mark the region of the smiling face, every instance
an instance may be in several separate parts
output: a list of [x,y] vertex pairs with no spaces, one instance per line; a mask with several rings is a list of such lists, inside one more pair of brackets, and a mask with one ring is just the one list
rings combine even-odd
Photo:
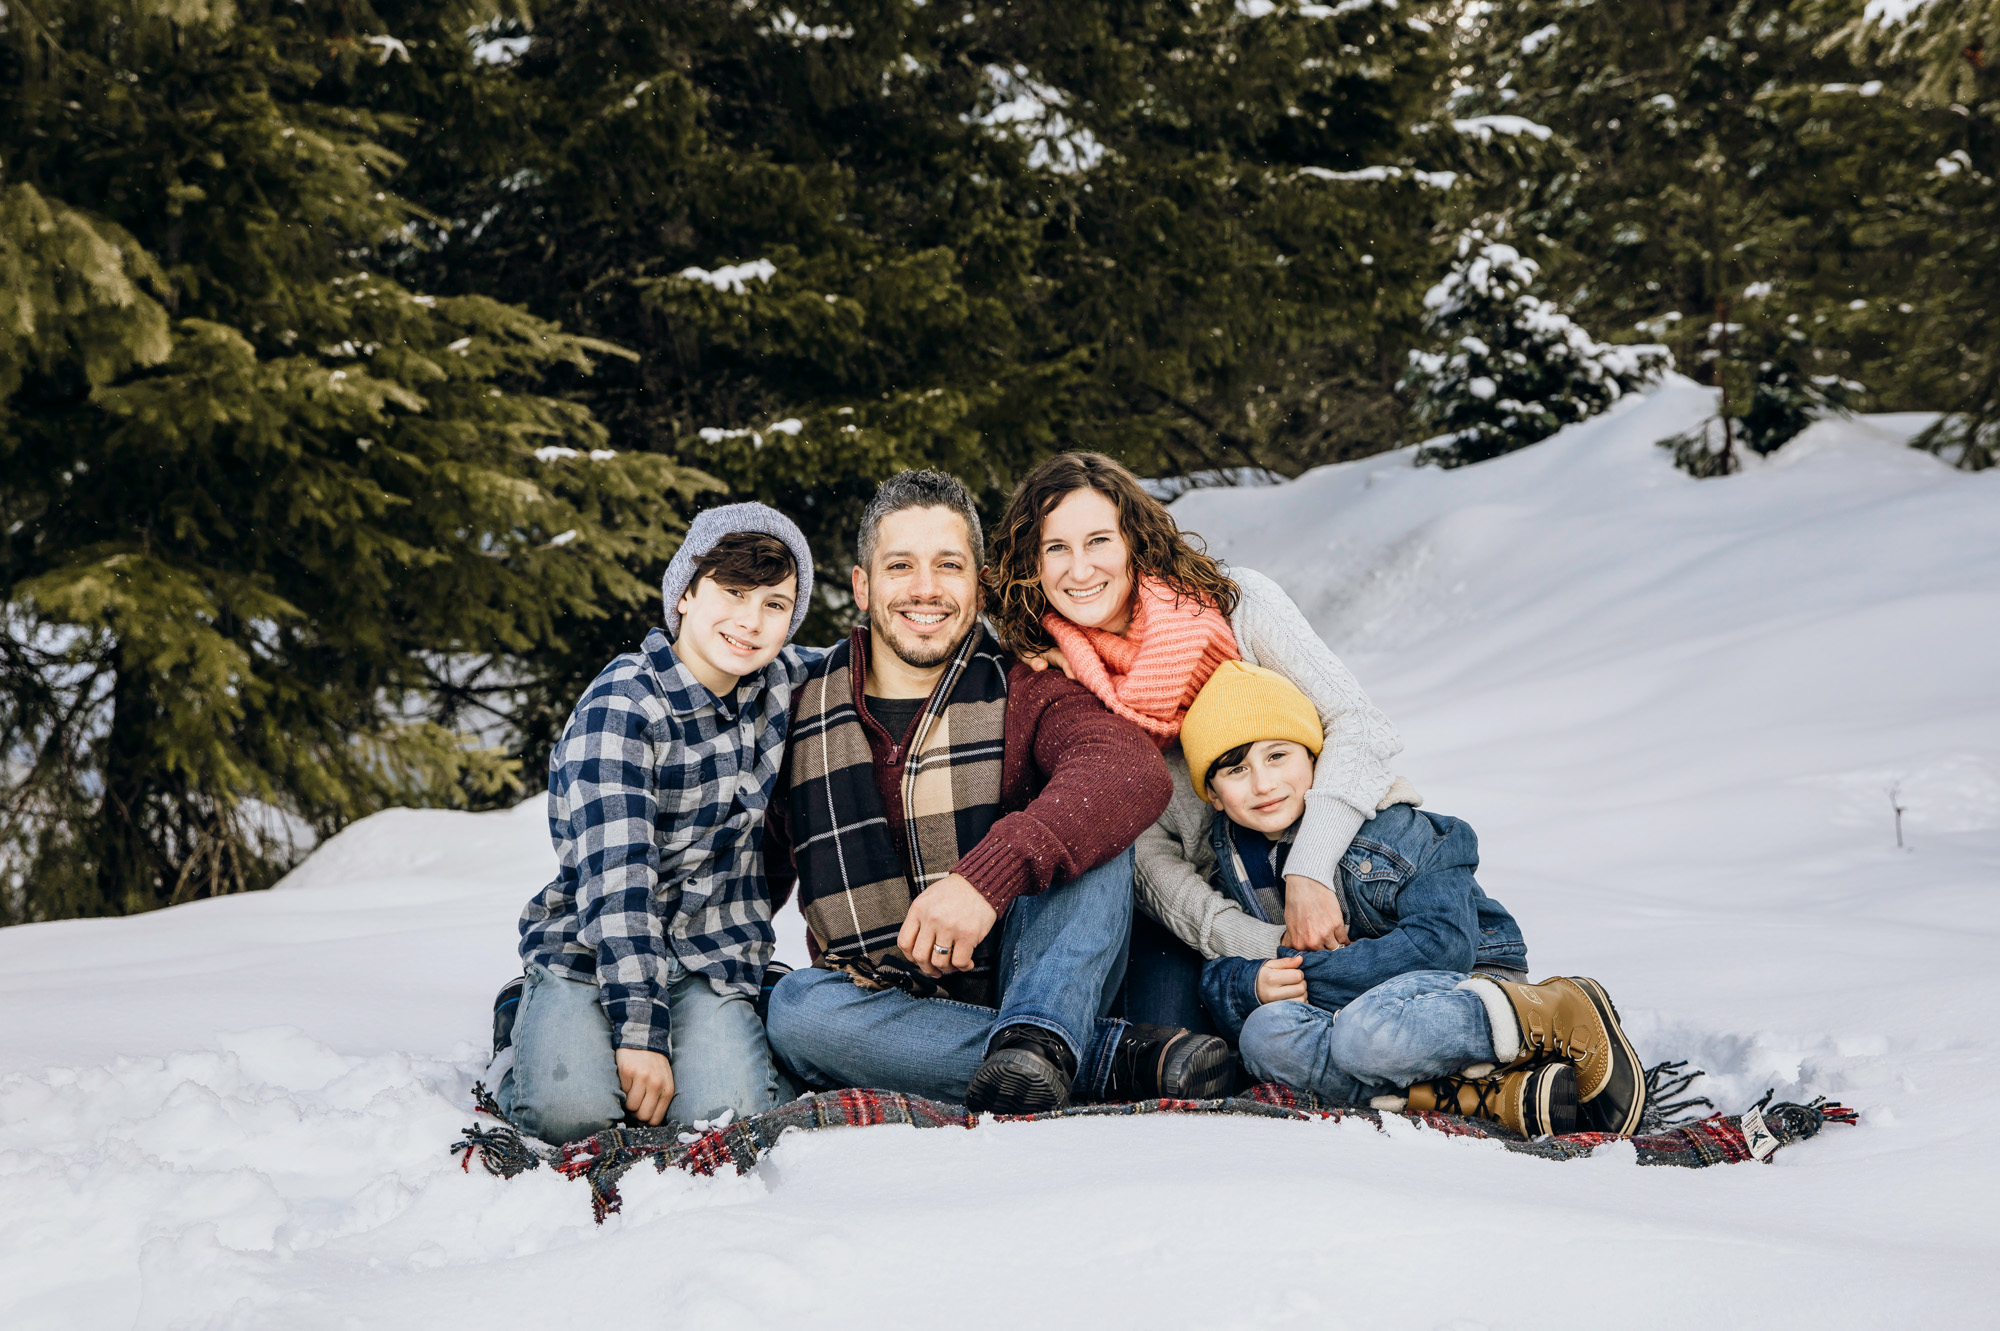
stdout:
[[725,586],[709,576],[699,576],[677,603],[682,625],[673,645],[677,657],[710,692],[723,696],[733,691],[741,677],[756,673],[777,657],[789,633],[797,588],[796,580],[789,578],[781,584],[747,588]]
[[878,523],[869,568],[854,568],[853,587],[857,605],[869,614],[874,659],[886,649],[908,666],[923,671],[941,667],[975,626],[980,604],[978,569],[967,524],[958,513],[938,505],[900,509],[884,515]]
[[1233,822],[1271,837],[1297,822],[1304,813],[1306,792],[1311,788],[1314,768],[1313,755],[1304,745],[1292,740],[1266,740],[1253,743],[1239,761],[1221,763],[1206,782],[1212,805]]
[[1129,545],[1120,525],[1118,509],[1111,499],[1093,488],[1071,490],[1042,520],[1040,538],[1040,583],[1050,606],[1076,625],[1122,634],[1130,624],[1133,588]]

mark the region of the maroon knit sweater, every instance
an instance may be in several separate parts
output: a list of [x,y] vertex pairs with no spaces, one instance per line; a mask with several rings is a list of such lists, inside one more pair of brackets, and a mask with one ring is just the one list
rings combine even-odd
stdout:
[[[1017,662],[1009,671],[1004,733],[1000,819],[955,867],[1002,916],[1016,896],[1037,894],[1103,864],[1125,850],[1165,810],[1173,788],[1158,748],[1139,726],[1109,712],[1088,690],[1054,670],[1038,672]],[[870,636],[865,624],[852,633],[854,701],[870,740],[878,789],[894,843],[902,847],[905,816],[900,789],[907,753],[868,712],[864,693]],[[764,854],[774,911],[789,898],[796,876],[785,819],[789,781],[789,759],[767,805]]]

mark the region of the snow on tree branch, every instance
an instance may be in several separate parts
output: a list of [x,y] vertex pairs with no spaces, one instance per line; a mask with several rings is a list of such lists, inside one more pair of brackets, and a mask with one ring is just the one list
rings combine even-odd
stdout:
[[1075,124],[1063,113],[1071,101],[1063,92],[1031,78],[1025,66],[988,65],[985,69],[986,86],[981,99],[991,104],[981,115],[961,117],[967,123],[974,123],[993,131],[1032,142],[1028,166],[1068,175],[1090,170],[1103,159],[1106,149],[1087,128]]
[[676,275],[685,280],[706,284],[718,290],[737,295],[746,294],[745,284],[752,279],[768,284],[778,270],[768,259],[758,259],[747,263],[723,266],[713,271],[694,266],[682,270]]
[[1563,426],[1593,416],[1671,367],[1672,356],[1658,344],[1602,344],[1548,301],[1529,294],[1540,266],[1511,247],[1474,230],[1459,237],[1452,269],[1426,295],[1424,328],[1443,349],[1414,352],[1401,387],[1416,393],[1415,411],[1442,433],[1418,452],[1418,462],[1454,466],[1498,456],[1542,439]]

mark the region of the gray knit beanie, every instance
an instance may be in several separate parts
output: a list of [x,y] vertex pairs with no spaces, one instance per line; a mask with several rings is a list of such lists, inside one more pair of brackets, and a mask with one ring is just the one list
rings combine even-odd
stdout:
[[795,561],[798,587],[787,640],[794,636],[808,613],[814,578],[814,562],[803,532],[787,516],[760,502],[744,502],[707,510],[695,517],[683,542],[664,574],[662,585],[664,625],[670,638],[678,636],[681,618],[676,606],[694,577],[696,561],[713,549],[720,539],[733,533],[745,532],[771,535],[787,544]]

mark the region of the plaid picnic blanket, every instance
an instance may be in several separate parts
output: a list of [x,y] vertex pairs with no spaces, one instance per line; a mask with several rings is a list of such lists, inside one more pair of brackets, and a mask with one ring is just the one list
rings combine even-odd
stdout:
[[[489,1173],[509,1177],[547,1165],[567,1177],[587,1181],[597,1222],[620,1209],[618,1182],[631,1167],[649,1159],[661,1173],[669,1167],[710,1176],[726,1165],[747,1174],[787,1130],[903,1124],[919,1128],[975,1128],[983,1117],[956,1105],[879,1089],[846,1089],[807,1095],[771,1110],[698,1134],[667,1128],[612,1127],[576,1143],[556,1148],[526,1137],[508,1124],[482,1083],[473,1089],[478,1110],[498,1120],[497,1126],[473,1126],[451,1147],[467,1170],[475,1154]],[[1656,1116],[1632,1138],[1590,1132],[1527,1141],[1496,1123],[1433,1112],[1388,1112],[1324,1104],[1311,1094],[1265,1082],[1234,1098],[1199,1101],[1155,1100],[1126,1103],[1077,1105],[1061,1111],[1025,1116],[991,1116],[1008,1121],[1157,1114],[1230,1115],[1303,1120],[1363,1120],[1380,1129],[1385,1118],[1400,1117],[1448,1135],[1500,1141],[1508,1150],[1552,1160],[1583,1158],[1607,1143],[1631,1140],[1640,1164],[1694,1168],[1769,1159],[1775,1150],[1813,1136],[1827,1123],[1853,1124],[1856,1112],[1820,1097],[1808,1104],[1772,1103],[1770,1094],[1746,1112],[1667,1124]],[[1649,1072],[1649,1081],[1666,1093],[1651,1101],[1658,1105],[1701,1074],[1685,1074],[1677,1064],[1663,1064]],[[1668,1110],[1710,1103],[1699,1097],[1664,1106]]]

